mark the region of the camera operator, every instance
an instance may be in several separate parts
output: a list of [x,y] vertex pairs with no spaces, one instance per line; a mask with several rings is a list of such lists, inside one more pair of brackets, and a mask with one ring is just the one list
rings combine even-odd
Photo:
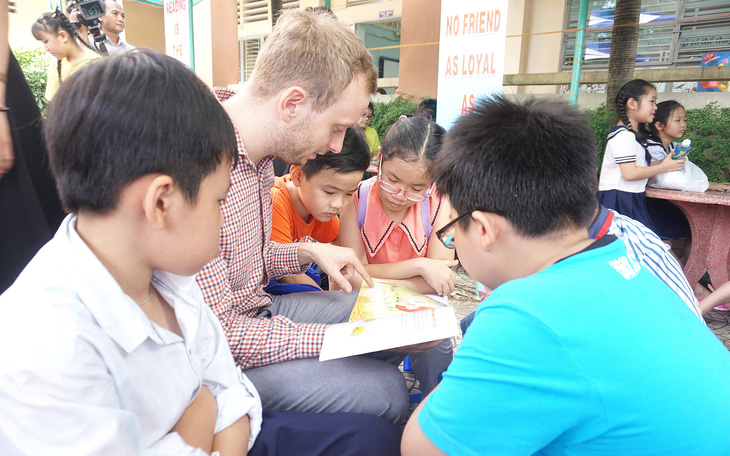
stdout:
[[67,12],[72,23],[76,28],[79,36],[94,50],[103,54],[109,53],[114,54],[135,48],[120,39],[120,35],[123,31],[125,26],[125,14],[123,8],[116,1],[102,0],[67,0]]
[[[107,36],[103,42],[106,48],[106,52],[111,55],[133,49],[135,47],[121,40],[120,34],[124,31],[126,21],[125,14],[121,5],[115,1],[111,0],[105,1],[105,15],[99,18],[101,26],[101,31]],[[92,47],[103,52],[99,45],[89,36],[89,41]]]

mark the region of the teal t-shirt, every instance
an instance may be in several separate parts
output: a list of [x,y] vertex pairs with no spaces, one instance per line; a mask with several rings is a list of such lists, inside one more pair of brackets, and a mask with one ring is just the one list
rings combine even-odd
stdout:
[[565,259],[536,274],[501,285],[478,307],[475,318],[437,390],[428,398],[417,419],[426,436],[447,455],[601,455],[724,456],[730,454],[730,433],[722,430],[730,417],[730,395],[722,392],[730,376],[730,354],[712,332],[702,324],[673,291],[628,256],[621,241],[587,250]]

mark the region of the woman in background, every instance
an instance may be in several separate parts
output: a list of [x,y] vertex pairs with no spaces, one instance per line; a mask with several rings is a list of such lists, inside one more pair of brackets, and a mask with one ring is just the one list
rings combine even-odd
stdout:
[[40,248],[52,237],[65,215],[56,192],[55,183],[49,171],[45,148],[41,138],[42,117],[19,65],[8,46],[8,0],[0,0],[0,294],[12,284],[19,273]]

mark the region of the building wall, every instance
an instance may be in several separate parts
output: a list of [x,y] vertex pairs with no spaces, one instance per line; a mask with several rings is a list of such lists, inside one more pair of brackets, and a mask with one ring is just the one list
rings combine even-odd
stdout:
[[[539,34],[543,32],[559,32],[562,28],[563,20],[564,0],[509,0],[508,4],[505,67],[505,74],[558,72],[561,33]],[[438,77],[438,59],[439,45],[405,47],[401,49],[401,61],[399,91],[416,97],[436,97]],[[402,45],[409,45],[439,42],[439,35],[441,0],[403,0]],[[555,87],[504,87],[504,93],[555,93]]]
[[126,24],[125,28],[126,42],[136,47],[147,47],[163,53],[165,52],[164,21],[163,9],[162,7],[145,4],[127,0],[123,5],[126,17]]
[[[559,71],[560,49],[565,4],[565,0],[509,0],[508,7],[508,19],[505,61],[505,74],[550,73]],[[555,86],[538,86],[530,87],[504,86],[503,93],[555,93]]]
[[16,49],[21,47],[28,48],[34,48],[43,47],[41,43],[33,38],[31,31],[32,24],[45,12],[48,11],[48,0],[23,0],[16,2],[18,14],[9,14],[9,36],[8,38],[11,49]]
[[195,71],[208,85],[224,87],[238,82],[238,51],[236,5],[235,0],[204,0],[194,6],[193,12],[194,24],[195,58]]
[[[523,44],[519,74],[528,73],[550,73],[559,71],[560,53],[564,15],[565,4],[564,0],[526,0],[530,6],[526,8],[524,34],[538,34],[523,37]],[[524,93],[555,93],[555,87],[525,87]],[[552,32],[544,34],[539,33]]]
[[237,8],[236,0],[214,0],[211,9],[212,45],[207,51],[212,54],[211,58],[212,74],[212,85],[217,86],[225,86],[238,82],[239,53],[238,49]]
[[204,0],[193,6],[194,47],[195,55],[195,70],[199,77],[209,85],[213,85],[213,68],[212,51],[213,39],[212,32],[213,28],[211,23],[212,19],[211,0]]
[[412,96],[416,102],[422,98],[436,98],[438,77],[438,61],[441,6],[441,0],[403,0],[403,15],[401,25],[401,44],[407,47],[401,48],[400,74],[398,91]]
[[[347,0],[331,0],[331,9],[340,21],[354,26],[356,23],[381,21],[391,18],[397,19],[402,17],[402,0],[385,0],[352,6],[347,6]],[[319,6],[320,2],[316,1],[306,0],[300,2],[300,7],[313,6]],[[392,15],[387,17],[381,17],[381,13],[385,13],[392,11]]]
[[515,74],[520,72],[520,60],[523,52],[524,40],[522,35],[525,21],[525,16],[526,0],[509,0],[508,3],[506,36],[506,47],[504,69],[504,74]]

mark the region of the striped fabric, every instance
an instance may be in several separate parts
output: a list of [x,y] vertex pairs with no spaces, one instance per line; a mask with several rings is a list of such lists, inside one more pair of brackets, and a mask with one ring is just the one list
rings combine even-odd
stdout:
[[[637,155],[630,149],[622,149],[614,154],[614,159],[615,163],[628,163],[637,161]],[[607,142],[611,140],[615,137],[620,134],[624,134],[624,132],[630,132],[626,127],[622,126],[617,126],[612,129],[607,138]]]
[[678,261],[668,252],[669,246],[660,239],[657,235],[640,223],[611,210],[613,214],[613,220],[607,233],[615,236],[624,242],[628,254],[650,270],[655,276],[665,283],[681,298],[700,320],[704,321],[698,303],[691,286],[688,282]]
[[[281,244],[271,241],[272,202],[270,190],[274,183],[273,157],[266,157],[256,166],[250,161],[237,131],[236,135],[239,154],[238,165],[231,172],[231,186],[222,209],[225,220],[220,233],[220,254],[198,273],[197,281],[203,292],[206,301],[220,321],[237,364],[244,369],[301,358],[318,357],[326,325],[293,323],[290,319],[280,316],[270,318],[255,318],[259,311],[271,304],[273,298],[262,290],[271,278],[305,273],[306,267],[299,266],[297,252],[299,244]],[[215,93],[220,101],[224,101],[236,93],[226,89],[216,88]]]

